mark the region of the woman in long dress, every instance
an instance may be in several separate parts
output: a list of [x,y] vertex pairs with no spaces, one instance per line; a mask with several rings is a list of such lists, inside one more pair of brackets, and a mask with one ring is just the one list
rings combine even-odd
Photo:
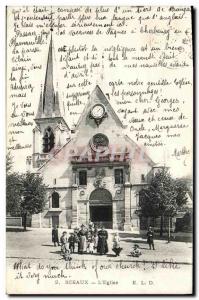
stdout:
[[86,252],[87,246],[87,231],[84,225],[82,223],[81,228],[78,233],[79,240],[78,247],[78,251],[80,254],[84,254],[82,253]]
[[116,256],[119,256],[121,251],[122,251],[122,248],[120,246],[120,240],[119,235],[117,232],[114,234],[113,241],[113,247],[112,249]]
[[102,229],[98,231],[98,241],[97,252],[101,254],[100,255],[106,254],[108,251],[108,242],[107,244],[108,237],[108,233],[105,229],[103,225],[101,228]]

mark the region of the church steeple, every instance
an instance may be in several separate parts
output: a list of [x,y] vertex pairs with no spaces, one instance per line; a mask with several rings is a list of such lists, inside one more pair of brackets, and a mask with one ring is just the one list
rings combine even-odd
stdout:
[[36,119],[44,118],[61,117],[60,111],[59,102],[58,92],[55,93],[53,81],[53,48],[52,33],[53,29],[51,27],[51,34],[49,47],[47,63],[45,79],[43,93],[41,92],[40,98]]
[[61,115],[59,100],[58,89],[57,85],[54,89],[53,72],[53,52],[52,27],[51,30],[51,34],[50,38],[48,54],[46,70],[44,86],[41,91],[38,109],[37,114],[35,120],[36,126],[33,130],[33,158],[32,160],[33,168],[38,168],[54,155],[70,138],[70,130],[65,120],[63,115]]

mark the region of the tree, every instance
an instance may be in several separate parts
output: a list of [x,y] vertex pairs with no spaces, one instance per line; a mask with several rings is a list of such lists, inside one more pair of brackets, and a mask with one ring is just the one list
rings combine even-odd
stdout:
[[43,178],[37,174],[36,174],[28,172],[24,174],[23,173],[21,182],[22,200],[20,204],[21,214],[23,216],[24,226],[24,230],[26,230],[26,225],[27,215],[37,214],[38,213],[42,212],[45,205],[45,201],[46,187],[43,182]]
[[26,223],[28,215],[36,214],[42,211],[44,207],[45,203],[45,199],[46,187],[43,183],[43,178],[37,174],[35,174],[28,172],[24,174],[15,173],[11,173],[9,168],[9,172],[7,172],[6,187],[6,211],[12,216],[22,216],[24,226],[24,230],[26,230]]
[[8,152],[6,156],[6,174],[9,174],[12,169],[13,161],[13,157],[12,157],[10,152]]
[[190,192],[188,186],[187,180],[183,178],[179,179],[176,179],[175,182],[177,191],[177,195],[176,200],[178,207],[180,207],[184,206],[187,202],[188,196],[187,198],[187,193],[189,193]]
[[11,215],[12,216],[20,216],[21,210],[20,211],[21,195],[20,190],[21,178],[20,174],[15,172],[11,172],[13,163],[11,155],[9,151],[6,156],[6,213]]
[[140,195],[141,195],[140,203],[141,209],[141,214],[146,217],[160,217],[161,219],[160,232],[160,236],[164,235],[163,234],[163,224],[164,216],[168,217],[170,223],[170,218],[176,214],[178,207],[178,203],[182,204],[178,198],[180,197],[179,191],[183,192],[176,186],[175,180],[171,176],[166,168],[163,168],[162,170],[156,173],[152,179],[150,184],[147,188],[142,190]]
[[20,187],[21,185],[21,178],[20,174],[16,173],[11,173],[6,175],[6,211],[7,215],[9,214],[12,216],[21,216],[21,200],[22,202],[21,195]]

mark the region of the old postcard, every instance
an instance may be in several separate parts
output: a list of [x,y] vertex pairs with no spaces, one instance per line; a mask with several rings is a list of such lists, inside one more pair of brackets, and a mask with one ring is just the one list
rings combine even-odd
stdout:
[[7,268],[6,273],[8,294],[168,294],[193,294],[193,286],[193,98],[192,8],[187,6],[15,6],[6,8],[7,48],[7,102],[6,213],[6,235],[7,243],[6,254]]

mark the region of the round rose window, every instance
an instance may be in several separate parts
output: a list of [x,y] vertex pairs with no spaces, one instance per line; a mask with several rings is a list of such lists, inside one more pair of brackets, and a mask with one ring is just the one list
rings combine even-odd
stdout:
[[90,144],[92,149],[97,152],[102,152],[106,150],[109,144],[109,140],[108,140],[107,136],[103,135],[105,134],[97,133],[99,134],[94,135],[92,139],[91,140]]

